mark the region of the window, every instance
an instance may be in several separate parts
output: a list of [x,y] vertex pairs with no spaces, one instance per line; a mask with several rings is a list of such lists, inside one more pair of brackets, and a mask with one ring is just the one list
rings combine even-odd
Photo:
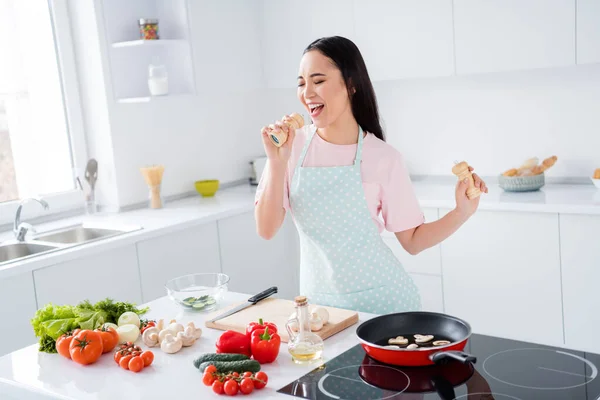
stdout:
[[82,206],[74,179],[74,167],[85,160],[82,127],[74,60],[66,2],[61,0],[0,0],[0,206],[1,224],[9,221],[14,214],[10,213],[20,199],[36,196],[44,197],[49,203],[52,211],[59,211],[69,208]]

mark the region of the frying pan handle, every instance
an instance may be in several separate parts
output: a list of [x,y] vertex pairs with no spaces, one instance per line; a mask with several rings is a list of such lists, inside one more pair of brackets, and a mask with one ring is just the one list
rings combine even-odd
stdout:
[[437,363],[447,358],[451,358],[461,362],[465,364],[470,362],[472,363],[476,363],[476,357],[464,352],[460,351],[441,351],[437,352],[430,356],[432,361]]

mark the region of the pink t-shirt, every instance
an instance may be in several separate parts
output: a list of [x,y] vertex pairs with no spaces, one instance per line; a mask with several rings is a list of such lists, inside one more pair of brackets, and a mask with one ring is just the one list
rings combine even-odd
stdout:
[[[421,209],[401,154],[392,146],[369,133],[364,137],[361,168],[362,180],[369,211],[380,232],[386,229],[391,232],[398,232],[416,227],[424,222],[424,215]],[[345,145],[332,144],[324,140],[315,132],[306,155],[303,166],[310,167],[322,167],[352,165],[356,154],[357,144]],[[290,211],[289,192],[290,183],[292,178],[304,145],[310,133],[309,129],[314,129],[312,125],[297,130],[289,162],[284,184],[284,208]],[[260,179],[256,194],[257,203],[264,188],[264,178],[268,173],[268,162]]]

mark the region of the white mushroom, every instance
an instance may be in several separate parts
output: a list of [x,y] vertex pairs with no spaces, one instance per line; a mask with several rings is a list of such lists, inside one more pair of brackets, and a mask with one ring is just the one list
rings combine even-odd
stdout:
[[174,332],[169,329],[164,329],[159,332],[158,337],[159,342],[163,342],[167,335],[170,334],[174,336],[178,335],[177,334],[177,332]]
[[395,345],[387,345],[385,346],[384,347],[384,348],[393,349],[399,349],[402,347]]
[[176,322],[173,319],[167,328],[168,329],[175,333],[175,334],[179,332],[183,332],[185,328],[182,324]]
[[177,333],[177,338],[181,340],[182,344],[183,347],[187,347],[191,346],[195,343],[196,339],[194,338],[193,333],[186,329],[186,331]]
[[419,335],[418,338],[415,334],[415,342],[418,343],[426,343],[432,340],[435,337],[432,335]]
[[165,352],[165,353],[172,354],[177,352],[182,348],[183,344],[182,339],[178,337],[175,337],[169,332],[163,341],[161,341],[161,350]]
[[438,346],[450,344],[450,341],[444,340],[437,340],[439,341],[434,341],[433,344],[434,346]]
[[407,346],[407,349],[415,349],[419,347],[417,344],[411,344]]
[[156,326],[160,332],[161,331],[162,331],[164,327],[164,321],[165,320],[161,319],[157,322]]
[[159,341],[159,329],[156,327],[151,327],[147,329],[146,329],[142,335],[142,339],[145,345],[149,347],[154,347],[158,345]]
[[187,326],[185,331],[188,331],[186,330],[190,329],[192,333],[192,335],[196,340],[200,338],[202,334],[202,329],[200,328],[196,328],[194,323],[193,322],[189,322]]
[[407,339],[402,336],[399,336],[395,338],[391,338],[388,340],[388,344],[395,345],[393,344],[404,345],[408,344],[408,339]]
[[321,330],[323,327],[323,323],[321,319],[318,314],[314,313],[311,314],[310,324],[310,328],[313,332]]
[[316,313],[320,318],[323,324],[324,325],[328,323],[329,319],[329,313],[326,308],[319,306],[317,306],[312,309],[311,313]]

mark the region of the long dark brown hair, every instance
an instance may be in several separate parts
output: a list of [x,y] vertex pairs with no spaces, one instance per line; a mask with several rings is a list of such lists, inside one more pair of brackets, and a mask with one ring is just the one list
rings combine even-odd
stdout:
[[314,50],[318,50],[324,55],[333,61],[333,62],[341,72],[347,88],[350,97],[352,113],[357,122],[365,132],[370,132],[380,139],[385,141],[384,133],[380,123],[378,107],[376,95],[363,58],[357,46],[349,39],[339,36],[333,36],[320,38],[312,42],[304,51],[304,53]]

